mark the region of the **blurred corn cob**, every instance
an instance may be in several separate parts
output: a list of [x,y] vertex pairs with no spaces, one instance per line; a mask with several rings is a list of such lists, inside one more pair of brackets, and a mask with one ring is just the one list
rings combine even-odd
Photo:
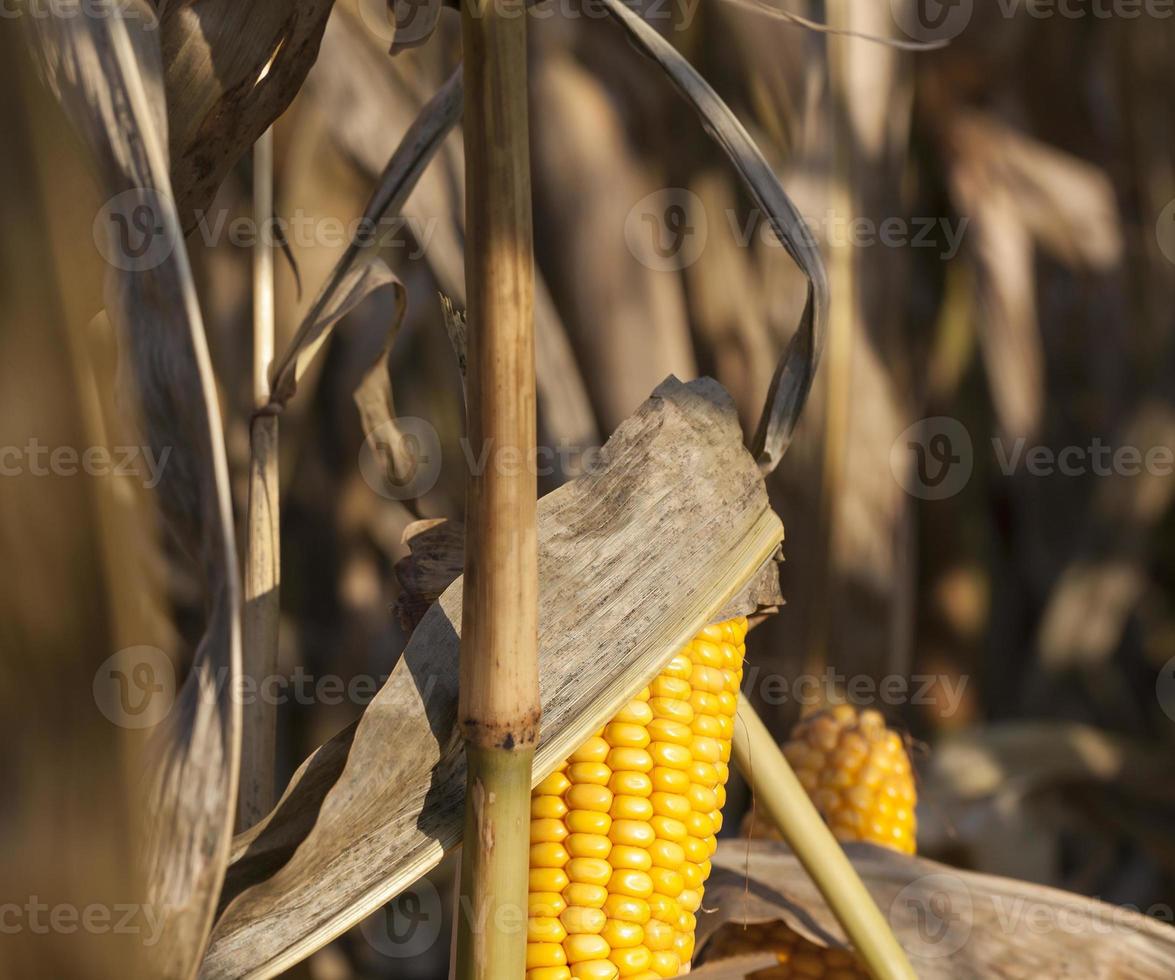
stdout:
[[[793,729],[783,752],[835,836],[842,841],[867,841],[905,853],[914,853],[916,844],[915,787],[910,762],[900,734],[887,728],[881,715],[871,708],[860,712],[849,704],[837,704],[801,719]],[[753,980],[786,980],[821,977],[827,980],[868,980],[869,975],[855,953],[814,944],[781,921],[748,925],[728,924],[717,932],[707,948],[707,960],[768,951],[775,954],[779,965],[751,973]],[[749,816],[743,830],[752,837],[780,836],[775,829]]]
[[696,918],[721,822],[748,621],[742,617],[707,627],[671,661],[661,674],[614,718],[533,791],[532,804],[527,980],[609,980],[619,977],[653,980],[677,976],[688,969],[693,952]]
[[[866,841],[909,854],[916,852],[916,790],[911,765],[901,735],[887,727],[881,715],[871,708],[860,712],[849,704],[839,704],[803,718],[796,724],[783,750],[797,776],[837,838],[842,841]],[[743,832],[750,837],[779,837],[774,828],[749,814]]]

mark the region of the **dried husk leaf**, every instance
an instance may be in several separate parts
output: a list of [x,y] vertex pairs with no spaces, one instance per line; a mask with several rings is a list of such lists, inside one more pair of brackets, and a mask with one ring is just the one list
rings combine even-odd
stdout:
[[[1055,889],[967,871],[864,844],[848,844],[845,851],[890,923],[921,980],[972,978],[1026,980],[1063,974],[1095,980],[1157,980],[1175,975],[1175,928],[1140,913]],[[706,961],[705,945],[720,928],[737,929],[741,923],[782,921],[816,944],[846,948],[843,933],[801,865],[783,843],[770,841],[725,841],[719,844],[698,925],[698,942],[702,962]],[[762,963],[751,961],[715,965],[715,976],[745,977]],[[700,970],[691,975],[712,976]]]
[[[770,562],[782,537],[782,526],[769,507],[761,476],[743,445],[733,405],[718,384],[706,379],[686,385],[670,378],[603,448],[600,467],[542,499],[539,506],[540,582],[540,651],[544,714],[534,773],[536,781],[549,773],[584,735],[612,715],[686,641]],[[285,865],[263,881],[233,876],[233,886],[245,889],[231,898],[217,926],[202,973],[206,977],[271,976],[307,955],[378,907],[431,868],[460,840],[465,762],[456,721],[458,648],[462,583],[457,580],[425,614],[394,673],[351,734],[346,732],[310,759],[268,823],[250,838],[240,862],[266,874],[293,849]],[[333,779],[329,769],[342,763],[342,772]]]

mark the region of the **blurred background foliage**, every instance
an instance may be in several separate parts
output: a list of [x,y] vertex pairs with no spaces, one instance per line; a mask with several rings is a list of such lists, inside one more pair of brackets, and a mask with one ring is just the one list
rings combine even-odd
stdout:
[[[1171,918],[1175,897],[1175,765],[1175,535],[1171,470],[1044,475],[1000,462],[1021,447],[1175,448],[1175,115],[1175,21],[1147,16],[1033,15],[1027,7],[980,3],[948,46],[927,52],[815,32],[728,1],[657,5],[659,27],[714,85],[755,137],[827,251],[835,317],[824,364],[792,450],[769,484],[787,531],[783,611],[751,634],[752,694],[781,740],[801,711],[796,680],[836,671],[842,695],[878,707],[916,740],[921,852],[958,865],[1048,883]],[[738,182],[667,81],[588,8],[563,0],[534,10],[530,63],[540,359],[540,443],[558,451],[540,489],[558,487],[667,374],[714,376],[730,390],[750,434],[777,358],[799,318],[804,285],[788,256],[762,230]],[[415,503],[388,500],[365,481],[357,463],[363,440],[351,395],[384,341],[392,300],[378,293],[350,316],[283,416],[282,672],[383,679],[406,641],[395,612],[404,527],[419,516],[461,517],[465,469],[460,385],[437,294],[463,305],[462,157],[458,130],[423,179],[381,251],[408,288],[409,309],[390,366],[399,415],[426,418],[441,441],[439,480]],[[101,263],[90,233],[98,196],[56,109],[40,91],[6,27],[5,154],[0,413],[9,446],[36,434],[79,445],[90,439],[81,373],[100,391],[115,389],[111,354],[91,351],[87,326],[101,307]],[[431,43],[388,58],[389,26],[377,4],[338,0],[306,84],[276,124],[276,214],[286,225],[290,260],[277,260],[278,350],[293,333],[402,133],[460,58],[457,17],[446,9]],[[5,479],[0,533],[7,577],[0,629],[15,661],[37,647],[38,684],[70,690],[75,645],[97,664],[122,644],[163,627],[140,609],[118,609],[117,589],[82,581],[125,530],[105,530],[83,484]],[[232,241],[234,221],[250,217],[248,160],[234,167],[189,239],[223,407],[239,528],[246,508],[250,412],[250,249]],[[294,971],[316,979],[444,976],[448,943],[399,939],[413,906],[400,901]],[[26,687],[0,677],[1,716],[21,806],[54,808],[36,774],[107,757],[109,729],[96,723],[66,757],[49,751]],[[928,416],[956,419],[969,435],[971,476],[945,500],[909,492],[907,427]],[[279,782],[313,749],[361,713],[362,702],[329,696],[279,707]],[[788,0],[787,10],[843,28],[893,39],[916,0],[871,4]],[[698,247],[662,269],[633,247],[632,215],[668,218],[665,201],[681,206]],[[163,579],[179,632],[196,613],[189,571],[172,561]],[[144,589],[151,576],[114,559],[128,587]],[[734,790],[726,833],[737,832],[747,795]],[[906,695],[876,697],[888,677],[910,678]],[[882,243],[884,222],[905,234],[904,244]],[[88,718],[86,671],[73,708]],[[121,794],[103,782],[114,824]]]

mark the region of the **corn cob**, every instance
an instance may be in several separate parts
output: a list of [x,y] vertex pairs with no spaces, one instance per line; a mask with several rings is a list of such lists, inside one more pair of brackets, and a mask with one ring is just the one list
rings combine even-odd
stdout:
[[741,683],[747,621],[742,617],[707,627],[673,658],[661,674],[532,792],[528,927],[527,980],[612,980],[617,977],[653,980],[678,976],[688,969],[693,952],[696,918],[722,818],[738,690]]
[[803,978],[823,978],[827,980],[869,980],[869,974],[856,956],[849,951],[823,947],[810,941],[780,921],[742,925],[731,923],[717,933],[709,945],[706,954],[708,961],[756,952],[771,951],[776,957],[779,965],[758,970],[750,974],[748,980],[799,980]]
[[867,841],[912,855],[915,850],[916,823],[914,810],[916,793],[910,762],[900,734],[887,728],[881,715],[873,709],[858,712],[852,705],[839,704],[802,719],[793,729],[783,752],[836,837],[843,841]]
[[[803,718],[793,729],[783,752],[836,837],[843,841],[869,841],[905,853],[914,853],[916,844],[915,789],[909,760],[900,736],[886,727],[881,715],[872,709],[859,712],[851,705],[839,704]],[[782,921],[745,925],[730,922],[716,933],[707,948],[707,961],[755,952],[774,952],[779,964],[748,975],[755,980],[799,980],[804,977],[831,980],[868,980],[869,974],[854,952],[823,947],[806,939]],[[750,836],[779,836],[757,821],[747,829]]]

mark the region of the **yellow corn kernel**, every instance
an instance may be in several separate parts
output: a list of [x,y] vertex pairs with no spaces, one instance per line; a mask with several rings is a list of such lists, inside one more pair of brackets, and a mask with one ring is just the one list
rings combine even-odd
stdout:
[[634,820],[621,819],[613,821],[608,836],[612,843],[646,848],[651,845],[657,835],[649,822]]
[[531,892],[528,896],[528,917],[542,917],[559,916],[566,907],[566,902],[561,894],[557,892]]
[[548,819],[561,819],[567,814],[568,808],[561,796],[543,795],[536,795],[532,797],[531,808],[531,820]]
[[[570,757],[571,763],[599,763],[604,761],[611,747],[608,741],[600,736],[593,736],[581,745]],[[573,782],[575,781],[574,777],[570,776]]]
[[568,885],[569,879],[565,871],[558,868],[541,867],[543,868],[531,868],[529,872],[528,889],[530,893],[541,892],[561,892]]
[[[660,980],[688,970],[696,919],[721,817],[746,625],[742,618],[708,627],[674,656],[652,683],[626,703],[613,719],[584,741],[532,794],[527,980]],[[881,816],[895,815],[910,804],[892,793],[880,807]]]
[[556,818],[531,819],[530,828],[530,840],[532,844],[550,842],[557,843],[561,842],[567,837],[569,832],[564,820]]
[[613,720],[614,722],[627,724],[646,725],[652,720],[653,716],[652,710],[647,702],[637,701],[631,701],[621,710]]
[[694,707],[687,701],[673,697],[660,697],[650,700],[649,706],[656,720],[668,720],[688,725],[692,723],[695,713]]
[[527,942],[526,964],[527,970],[537,968],[559,966],[567,963],[567,957],[562,944],[549,942]]
[[561,944],[567,935],[567,931],[560,919],[556,917],[529,917],[527,927],[527,933],[528,943],[546,943]]
[[567,863],[570,856],[566,848],[562,844],[549,842],[534,844],[530,847],[530,868],[535,869],[550,868],[555,869],[564,867]]
[[645,946],[639,945],[614,951],[611,958],[618,968],[620,977],[631,977],[648,970],[651,962],[651,953]]
[[568,876],[572,882],[600,885],[606,885],[612,875],[612,868],[606,860],[598,858],[573,858],[567,862],[565,869]]
[[[609,812],[613,822],[620,820],[641,821],[648,821],[654,814],[653,806],[649,799],[637,796],[618,795],[614,797],[612,806]],[[649,792],[646,796],[651,795],[651,785],[650,783]]]
[[608,959],[599,958],[593,960],[577,962],[571,965],[571,976],[577,980],[613,980],[617,977],[619,972],[617,966]]
[[564,821],[566,830],[571,834],[602,834],[606,835],[611,825],[612,819],[609,814],[593,810],[570,810],[567,814]]
[[[645,924],[645,944],[653,953],[673,949],[677,931],[673,924],[651,917]],[[656,969],[655,963],[652,968]]]
[[612,774],[610,778],[620,775],[631,773],[640,774],[649,772],[654,767],[654,760],[650,753],[643,747],[620,746],[611,750],[606,760]]
[[632,771],[614,772],[609,784],[610,791],[617,797],[625,796],[632,797],[648,797],[653,790],[651,778],[646,774],[647,771]]
[[569,906],[588,908],[602,908],[608,897],[607,889],[602,885],[585,882],[573,882],[566,884],[562,894]]
[[601,934],[613,951],[618,949],[636,946],[643,942],[644,930],[640,924],[616,919],[609,919]]
[[568,767],[567,775],[573,784],[594,784],[605,788],[612,774],[610,768],[601,761],[579,762],[574,763]]
[[605,959],[611,951],[607,942],[600,935],[578,934],[567,936],[561,947],[565,954],[565,961],[573,965],[585,961]]
[[652,866],[652,858],[649,848],[618,844],[611,846],[611,852],[607,857],[613,868],[649,871]]
[[650,907],[647,901],[619,894],[609,896],[604,906],[604,910],[611,919],[643,925],[649,922],[651,915]]
[[613,795],[606,785],[597,785],[587,783],[570,786],[566,791],[565,800],[571,809],[594,810],[607,813],[610,809]]
[[541,967],[533,969],[527,971],[525,975],[526,980],[570,980],[572,974],[567,966],[562,966]]
[[622,869],[618,869],[612,873],[608,882],[608,889],[610,894],[620,894],[626,896],[643,899],[649,898],[653,892],[653,883],[649,874],[645,872]]
[[608,919],[608,915],[603,909],[578,906],[568,906],[558,918],[566,930],[567,935],[588,935],[601,933]]
[[[613,722],[605,728],[604,738],[609,748],[617,748],[624,747],[642,749],[648,745],[651,739],[649,723],[644,724]],[[605,752],[605,757],[609,754]]]

